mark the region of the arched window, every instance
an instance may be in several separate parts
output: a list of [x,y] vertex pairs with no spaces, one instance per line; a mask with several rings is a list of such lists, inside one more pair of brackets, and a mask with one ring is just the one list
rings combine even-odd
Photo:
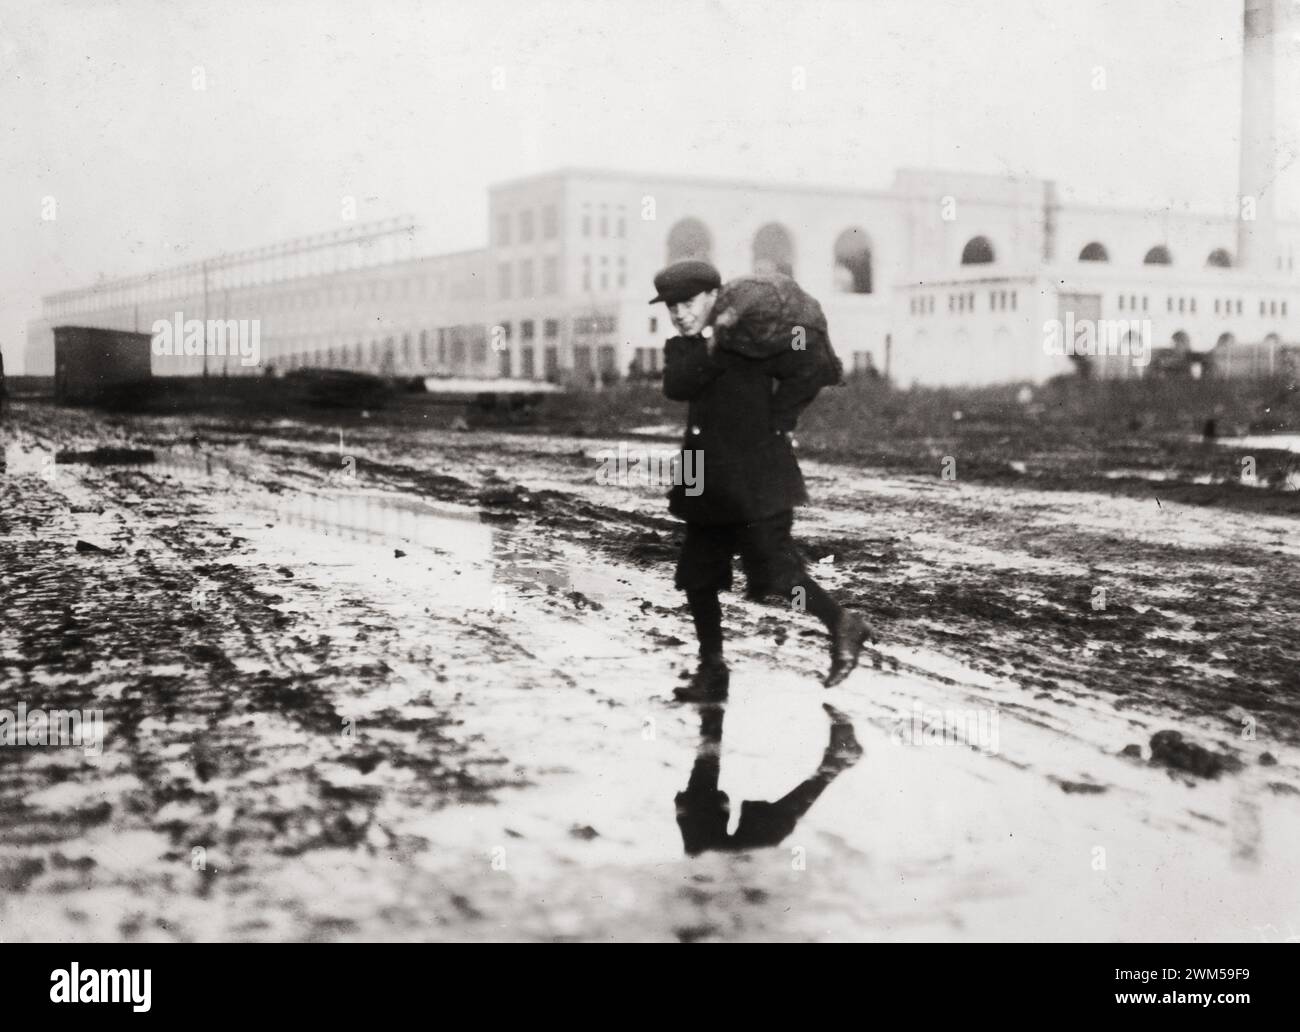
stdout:
[[961,265],[988,264],[995,262],[995,252],[990,242],[985,236],[976,236],[967,242],[962,251],[961,260]]
[[1078,257],[1078,261],[1103,262],[1109,262],[1109,257],[1107,249],[1100,242],[1091,242],[1082,249]]
[[712,239],[707,227],[700,221],[691,216],[680,220],[670,229],[667,240],[667,263],[688,259],[711,260]]
[[1169,251],[1164,245],[1158,245],[1151,248],[1144,257],[1143,264],[1150,265],[1172,265],[1172,259]]
[[1176,351],[1185,352],[1191,350],[1191,341],[1189,336],[1185,331],[1179,330],[1174,333],[1171,338],[1171,343]]
[[866,233],[860,228],[855,227],[844,230],[834,244],[835,288],[844,292],[860,294],[869,294],[873,292],[872,268],[872,252]]
[[1211,252],[1207,259],[1207,267],[1228,268],[1232,267],[1232,256],[1226,249],[1218,248]]
[[793,276],[794,258],[794,248],[792,236],[783,226],[775,223],[769,223],[758,230],[753,240],[753,271],[759,274],[782,273]]
[[1229,332],[1225,332],[1217,339],[1215,347],[1218,349],[1225,349],[1233,347],[1236,342],[1235,336]]

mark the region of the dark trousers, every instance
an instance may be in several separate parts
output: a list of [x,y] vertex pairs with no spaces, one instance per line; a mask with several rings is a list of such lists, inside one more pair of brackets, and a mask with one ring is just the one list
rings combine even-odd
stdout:
[[811,613],[833,633],[843,613],[838,603],[808,575],[801,555],[792,538],[793,510],[787,510],[773,516],[743,524],[713,526],[688,523],[685,540],[675,575],[675,585],[686,592],[702,656],[721,655],[723,644],[719,592],[732,586],[732,558],[739,553],[747,580],[746,596],[755,602],[777,597],[785,604]]
[[806,574],[803,560],[792,538],[793,510],[787,510],[768,517],[747,523],[714,526],[688,523],[683,548],[676,568],[675,585],[686,592],[729,590],[732,585],[732,559],[739,553],[747,580],[746,596],[757,602],[771,595],[781,595],[789,602],[793,591],[804,579]]

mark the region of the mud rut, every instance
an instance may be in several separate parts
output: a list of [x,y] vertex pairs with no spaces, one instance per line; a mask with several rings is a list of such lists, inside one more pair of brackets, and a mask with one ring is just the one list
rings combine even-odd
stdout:
[[[1061,849],[1084,865],[1108,829],[1144,826],[1122,891],[1139,896],[1176,831],[1206,854],[1199,877],[1234,880],[1237,913],[1170,918],[1223,937],[1267,937],[1295,901],[1261,900],[1261,886],[1294,883],[1296,786],[1294,665],[1280,634],[1296,615],[1294,536],[1285,520],[1179,512],[1181,540],[1124,501],[1101,505],[1081,538],[1074,498],[990,490],[940,495],[930,485],[809,464],[810,489],[821,504],[800,521],[820,577],[881,623],[888,643],[877,663],[830,696],[817,686],[823,638],[804,621],[736,600],[727,606],[733,661],[754,688],[728,710],[741,729],[740,763],[758,769],[782,748],[753,716],[788,713],[794,749],[770,794],[808,774],[825,739],[823,696],[850,711],[868,758],[828,790],[784,848],[684,860],[669,805],[700,749],[695,714],[667,705],[671,686],[690,660],[689,625],[668,582],[677,533],[656,492],[594,485],[594,442],[495,435],[399,435],[382,428],[346,431],[341,451],[331,430],[290,422],[255,428],[177,420],[116,421],[29,407],[10,442],[8,475],[0,479],[0,538],[6,618],[0,649],[5,695],[50,707],[105,709],[105,753],[95,761],[68,750],[0,750],[0,937],[20,938],[837,937],[991,934],[1018,908],[1041,925],[1043,899],[1099,893],[1098,929],[1136,938],[1162,920],[1142,907],[1115,907],[1095,872],[1060,881]],[[484,562],[452,546],[454,522],[445,548],[406,545],[401,522],[360,540],[363,560],[341,558],[339,530],[294,517],[296,499],[362,493],[416,508],[431,501],[491,534],[491,558],[512,575],[438,593]],[[1004,714],[1002,749],[899,749],[891,742],[915,707],[990,706]],[[1236,773],[1214,779],[1147,766],[1151,733],[1175,727],[1233,763]],[[164,461],[136,467],[49,464],[56,449],[152,447]],[[1099,578],[1123,601],[1100,614],[1086,603]],[[1051,808],[1034,831],[1020,826],[1019,804]],[[1242,712],[1259,721],[1257,741],[1237,736]],[[1084,934],[1091,926],[1058,913],[1058,932]],[[802,870],[791,864],[792,847],[820,858]],[[1024,846],[999,842],[1002,824],[1020,831]],[[346,454],[355,458],[355,480],[340,478]]]

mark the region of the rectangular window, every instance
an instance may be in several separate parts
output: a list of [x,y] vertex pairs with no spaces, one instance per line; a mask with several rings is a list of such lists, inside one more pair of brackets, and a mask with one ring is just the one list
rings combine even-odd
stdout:
[[548,380],[553,382],[558,380],[559,372],[558,347],[546,347],[544,355],[544,377]]
[[553,339],[558,336],[559,328],[559,321],[556,319],[548,319],[544,321],[543,328],[545,338]]
[[1016,310],[1017,300],[1017,294],[1014,290],[1011,294],[1011,306],[1012,310]]
[[437,360],[440,366],[445,366],[448,358],[447,353],[447,332],[445,328],[439,328],[437,332]]
[[1215,298],[1214,307],[1214,314],[1217,315],[1220,313],[1220,300]]
[[497,220],[497,245],[508,245],[511,241],[511,220],[509,214],[503,213],[498,215]]
[[532,347],[522,347],[520,351],[521,372],[521,376],[526,379],[533,379],[535,375],[534,364],[534,351]]
[[488,358],[488,348],[486,340],[480,338],[475,340],[473,346],[474,365],[481,367],[487,364]]
[[622,288],[626,286],[626,260],[623,256],[618,258],[618,266],[617,283],[618,287]]
[[591,233],[591,216],[589,210],[584,210],[582,216],[582,235],[585,237],[590,237]]
[[1146,312],[1149,311],[1149,296],[1143,296],[1142,301],[1142,311]]
[[606,207],[602,205],[599,221],[599,234],[602,238],[608,236],[608,216],[606,211]]
[[511,358],[509,349],[502,348],[498,353],[498,375],[504,378],[509,378],[511,375]]
[[498,293],[501,298],[506,299],[511,297],[513,285],[513,276],[511,263],[506,262],[499,263],[498,276]]
[[585,291],[591,291],[591,263],[590,256],[584,256],[582,260],[583,264],[582,283],[582,289]]
[[649,320],[649,332],[652,334],[657,333],[657,317],[652,316]]
[[520,262],[519,291],[520,296],[526,298],[533,297],[535,293],[534,286],[534,267],[532,259],[527,259]]
[[557,256],[545,256],[543,260],[543,294],[552,295],[559,293],[559,264]]
[[548,205],[543,208],[542,215],[542,231],[544,239],[550,239],[555,238],[558,234],[558,211],[556,205]]
[[519,213],[519,241],[522,243],[531,243],[534,238],[534,214],[532,210],[524,210]]
[[1118,307],[1120,311],[1123,311],[1125,307],[1125,296],[1120,294]]
[[535,324],[533,320],[523,320],[521,323],[521,339],[524,341],[530,341],[534,338]]

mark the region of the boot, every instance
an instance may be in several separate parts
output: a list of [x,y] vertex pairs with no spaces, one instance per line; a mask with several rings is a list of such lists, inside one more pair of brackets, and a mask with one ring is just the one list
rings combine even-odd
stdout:
[[846,715],[828,704],[823,704],[823,708],[831,719],[830,739],[827,746],[818,773],[834,775],[856,763],[863,754],[863,749],[856,738],[853,726]]
[[723,701],[727,698],[729,683],[729,670],[721,654],[709,654],[701,657],[698,667],[686,685],[680,686],[674,690],[674,696],[678,701],[696,703],[715,703]]
[[875,635],[871,628],[862,618],[847,610],[843,610],[833,633],[830,647],[831,657],[831,667],[823,682],[826,688],[832,687],[844,681],[857,666],[863,647],[867,640],[875,641]]

